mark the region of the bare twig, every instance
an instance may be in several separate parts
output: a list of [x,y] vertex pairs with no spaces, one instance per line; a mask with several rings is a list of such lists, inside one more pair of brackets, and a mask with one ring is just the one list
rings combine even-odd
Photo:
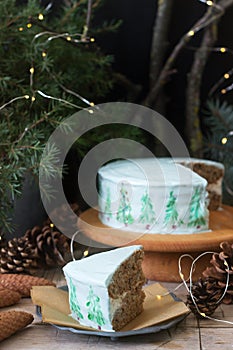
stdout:
[[207,27],[219,18],[224,14],[225,10],[233,4],[233,0],[221,0],[216,4],[207,10],[203,16],[203,17],[198,20],[194,25],[186,34],[182,36],[165,63],[161,71],[157,80],[154,85],[150,90],[144,102],[145,106],[150,106],[154,105],[160,91],[162,87],[167,81],[170,76],[173,72],[172,68],[174,64],[176,59],[180,52],[191,39],[193,34],[194,34],[206,27]]
[[172,9],[173,4],[173,0],[158,0],[158,6],[157,13],[155,23],[153,29],[152,41],[151,45],[150,70],[150,86],[153,87],[157,80],[163,63],[167,46],[167,35]]
[[210,47],[214,47],[213,46],[216,40],[216,23],[208,27],[205,32],[202,41],[200,48],[196,52],[194,56],[193,64],[190,72],[188,75],[187,91],[186,96],[186,133],[187,143],[189,144],[189,148],[193,156],[197,156],[201,157],[202,147],[202,133],[200,127],[199,115],[200,105],[200,92],[202,80],[203,72],[205,68],[206,63],[210,53]]

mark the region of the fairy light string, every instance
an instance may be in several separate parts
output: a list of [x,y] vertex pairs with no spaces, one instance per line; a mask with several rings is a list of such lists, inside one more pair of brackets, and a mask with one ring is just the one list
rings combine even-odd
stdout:
[[[194,259],[191,255],[187,254],[184,254],[179,257],[178,263],[179,275],[182,281],[182,283],[180,284],[175,288],[171,291],[169,291],[161,295],[156,296],[158,300],[161,300],[161,298],[166,296],[170,294],[171,292],[175,291],[179,288],[184,285],[191,298],[194,305],[198,314],[203,318],[205,318],[214,321],[233,325],[233,322],[221,319],[206,315],[205,313],[200,310],[198,306],[195,298],[192,292],[193,286],[193,280],[192,276],[195,269],[195,265],[199,259],[208,254],[214,254],[217,252],[208,251],[204,252]],[[226,275],[226,282],[225,287],[221,296],[216,303],[216,305],[220,305],[226,294],[229,286],[230,273],[230,269],[229,265],[226,260],[227,259],[224,259],[224,263]],[[184,275],[182,271],[182,266],[181,262],[184,257],[188,257],[193,260],[190,268],[189,275],[188,279],[185,280]],[[189,284],[188,286],[188,282],[189,280]]]
[[[0,107],[0,111],[16,101],[24,99],[31,100],[31,105],[35,102],[36,98],[36,94],[38,94],[44,98],[52,100],[69,105],[70,106],[79,109],[86,109],[90,114],[94,114],[94,110],[89,108],[85,108],[76,104],[61,98],[52,96],[40,90],[34,90],[34,77],[36,73],[33,60],[34,55],[37,53],[36,50],[35,41],[43,36],[47,36],[46,40],[39,46],[44,48],[41,53],[42,60],[47,56],[47,52],[46,47],[52,40],[61,39],[65,40],[76,45],[78,43],[83,43],[90,42],[92,43],[96,40],[92,37],[90,38],[87,36],[89,31],[91,14],[92,4],[92,0],[88,0],[86,22],[84,26],[83,33],[76,33],[72,34],[67,32],[63,33],[59,33],[53,32],[49,30],[41,23],[44,19],[44,13],[39,13],[36,20],[32,15],[27,21],[26,28],[30,30],[34,24],[39,26],[45,30],[35,35],[32,40],[31,45],[32,56],[31,65],[29,69],[29,86],[31,93],[26,95],[21,96],[17,96],[1,106]],[[83,102],[90,107],[96,107],[94,102],[89,101],[89,100],[78,93],[71,90],[67,88],[56,79],[55,75],[51,73],[47,67],[47,71],[50,75],[58,84],[62,89],[64,91],[74,96],[79,99]],[[24,136],[27,131],[34,126],[29,126],[24,128],[23,132],[15,142],[19,142]],[[24,32],[24,27],[22,25],[17,29],[21,32]],[[44,121],[44,117],[40,119]]]
[[[78,229],[72,236],[70,244],[70,248],[71,256],[74,262],[75,260],[76,262],[76,259],[74,255],[74,243],[75,237],[81,233]],[[81,259],[83,259],[89,255],[89,248],[87,247],[84,251],[82,255]]]

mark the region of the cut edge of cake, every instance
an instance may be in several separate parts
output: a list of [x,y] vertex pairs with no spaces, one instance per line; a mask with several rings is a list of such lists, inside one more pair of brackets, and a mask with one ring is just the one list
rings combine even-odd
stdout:
[[[63,269],[66,279],[69,291],[69,301],[71,312],[71,316],[85,326],[106,331],[118,331],[131,321],[143,311],[143,304],[145,297],[144,292],[142,288],[146,281],[142,268],[142,263],[144,255],[144,248],[138,244],[133,246],[117,248],[106,252],[96,254],[81,260],[73,261],[67,264]],[[85,270],[89,268],[89,273]],[[96,272],[99,268],[99,274]],[[85,260],[87,266],[85,267]],[[93,265],[93,272],[91,269]]]

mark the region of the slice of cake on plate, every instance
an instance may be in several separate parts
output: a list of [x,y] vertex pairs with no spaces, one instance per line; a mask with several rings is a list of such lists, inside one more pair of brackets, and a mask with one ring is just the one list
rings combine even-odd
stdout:
[[142,312],[145,295],[142,288],[145,283],[145,277],[142,270],[142,262],[144,254],[143,246],[135,245],[133,246],[119,248],[93,255],[84,259],[70,262],[63,268],[69,291],[69,302],[71,311],[71,315],[74,319],[78,320],[80,324],[97,329],[107,331],[118,331],[138,315]]

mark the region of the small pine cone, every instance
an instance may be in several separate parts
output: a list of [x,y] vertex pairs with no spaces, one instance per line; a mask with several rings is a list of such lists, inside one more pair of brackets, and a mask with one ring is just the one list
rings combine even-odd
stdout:
[[5,246],[0,249],[0,273],[28,273],[29,270],[32,263],[32,259],[33,255],[32,247],[26,242],[24,238],[14,238],[8,242]]
[[31,230],[27,230],[24,236],[24,238],[33,249],[34,253],[34,257],[33,264],[34,267],[47,266],[63,266],[66,262],[64,258],[65,253],[69,250],[68,238],[61,233],[57,231],[53,230],[51,226],[45,225],[42,229],[38,226],[36,226]]
[[3,307],[10,306],[15,304],[19,302],[21,298],[21,294],[15,291],[7,289],[0,289],[0,308]]
[[32,287],[32,286],[49,285],[56,286],[53,282],[48,280],[44,278],[28,275],[20,274],[0,274],[0,288],[2,288],[17,291],[23,297],[30,297],[30,291]]
[[[50,217],[57,223],[55,224],[60,226],[56,228],[58,229],[57,230],[62,232],[66,232],[66,228],[68,224],[69,228],[69,232],[75,232],[77,229],[77,219],[81,212],[81,209],[78,203],[73,203],[69,205],[65,204],[64,204],[57,208],[56,208],[51,212]],[[45,224],[49,224],[53,223],[53,220],[52,223],[50,219],[49,217]],[[76,216],[71,215],[70,210],[71,209]]]
[[19,330],[22,329],[28,325],[33,322],[33,315],[29,313],[22,311],[17,311],[14,310],[10,311],[5,311],[0,313],[0,341],[1,341],[7,338]]
[[220,305],[219,301],[221,297],[221,291],[216,285],[217,282],[214,279],[209,278],[205,279],[200,279],[192,285],[192,295],[195,301],[196,305],[194,303],[190,293],[187,297],[187,301],[186,303],[190,309],[196,316],[201,317],[205,315],[208,316],[212,315],[217,307]]
[[211,278],[216,280],[216,285],[221,291],[223,294],[226,286],[227,276],[229,272],[229,282],[226,294],[222,303],[229,304],[233,303],[233,244],[229,244],[228,242],[222,242],[219,247],[223,250],[219,253],[214,253],[210,262],[212,266],[206,268],[203,272],[203,276],[207,278]]

